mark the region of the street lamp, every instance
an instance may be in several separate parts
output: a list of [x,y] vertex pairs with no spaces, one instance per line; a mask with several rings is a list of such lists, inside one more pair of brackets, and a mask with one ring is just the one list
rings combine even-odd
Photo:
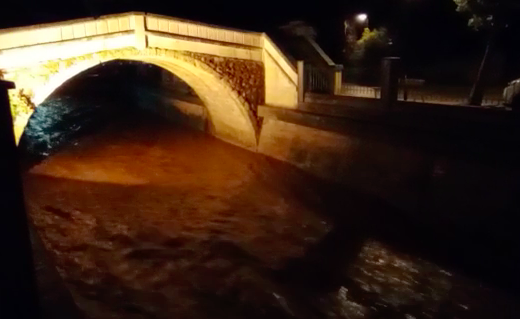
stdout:
[[364,13],[359,13],[361,14],[356,15],[355,20],[360,24],[368,26],[368,15]]
[[351,16],[344,20],[344,32],[347,37],[356,38],[353,40],[357,40],[362,32],[363,34],[364,29],[369,27],[369,19],[368,14],[364,13],[360,13],[355,15]]

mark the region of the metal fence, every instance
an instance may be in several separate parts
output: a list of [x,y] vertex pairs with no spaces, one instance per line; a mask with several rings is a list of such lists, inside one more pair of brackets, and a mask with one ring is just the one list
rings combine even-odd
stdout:
[[334,73],[333,69],[322,68],[313,66],[309,64],[305,64],[305,84],[306,92],[319,93],[329,93],[334,92]]
[[[426,86],[422,87],[416,87],[412,88],[402,87],[399,91],[398,99],[402,101],[451,105],[464,105],[468,104],[469,97],[471,89],[469,87],[463,88],[447,88],[432,86]],[[482,103],[482,106],[497,106],[502,105],[504,101],[501,90],[494,88],[485,93]]]
[[[470,91],[470,88],[454,88],[434,86],[409,87],[401,86],[399,90],[398,100],[403,101],[438,104],[453,105],[463,105],[467,104]],[[381,87],[364,86],[348,83],[343,83],[340,94],[346,96],[369,98],[381,98]],[[503,105],[505,101],[500,88],[491,88],[484,96],[482,106],[496,106]]]

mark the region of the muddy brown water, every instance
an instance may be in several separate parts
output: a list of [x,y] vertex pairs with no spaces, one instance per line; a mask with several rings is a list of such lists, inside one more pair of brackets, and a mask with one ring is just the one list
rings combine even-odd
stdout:
[[353,194],[341,194],[341,201],[332,198],[332,186],[289,165],[241,149],[200,133],[176,127],[153,116],[141,115],[122,118],[96,133],[82,137],[31,168],[23,177],[30,216],[50,256],[80,309],[89,318],[417,318],[519,318],[518,302],[513,297],[438,265],[434,262],[406,253],[364,233],[366,218],[375,207],[373,203]]

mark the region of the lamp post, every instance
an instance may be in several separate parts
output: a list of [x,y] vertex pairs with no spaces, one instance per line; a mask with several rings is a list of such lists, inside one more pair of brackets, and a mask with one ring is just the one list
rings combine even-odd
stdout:
[[368,14],[364,13],[360,13],[352,17],[348,18],[344,20],[344,31],[346,35],[349,29],[357,29],[361,27],[363,29],[369,26],[369,18]]
[[369,25],[369,19],[368,14],[364,13],[360,13],[355,16],[355,19],[356,23],[357,23],[363,27],[368,27]]

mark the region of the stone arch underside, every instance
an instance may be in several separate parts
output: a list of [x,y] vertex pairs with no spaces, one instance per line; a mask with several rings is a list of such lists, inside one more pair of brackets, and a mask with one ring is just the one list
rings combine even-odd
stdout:
[[[30,93],[32,103],[37,106],[69,79],[101,63],[117,60],[134,60],[152,64],[162,68],[174,74],[191,86],[206,106],[211,124],[211,134],[222,140],[248,148],[255,149],[257,145],[258,128],[254,102],[258,103],[258,97],[252,97],[239,91],[245,84],[232,82],[221,73],[221,68],[207,63],[207,57],[194,56],[187,52],[150,48],[142,51],[132,48],[118,50],[104,51],[65,61],[51,61],[55,64],[53,72],[44,81],[27,84],[13,79],[18,87]],[[26,114],[25,120],[21,120],[19,126],[25,127],[30,114]],[[256,96],[264,94],[260,85],[255,91]],[[246,79],[247,83],[252,83],[259,80]]]

